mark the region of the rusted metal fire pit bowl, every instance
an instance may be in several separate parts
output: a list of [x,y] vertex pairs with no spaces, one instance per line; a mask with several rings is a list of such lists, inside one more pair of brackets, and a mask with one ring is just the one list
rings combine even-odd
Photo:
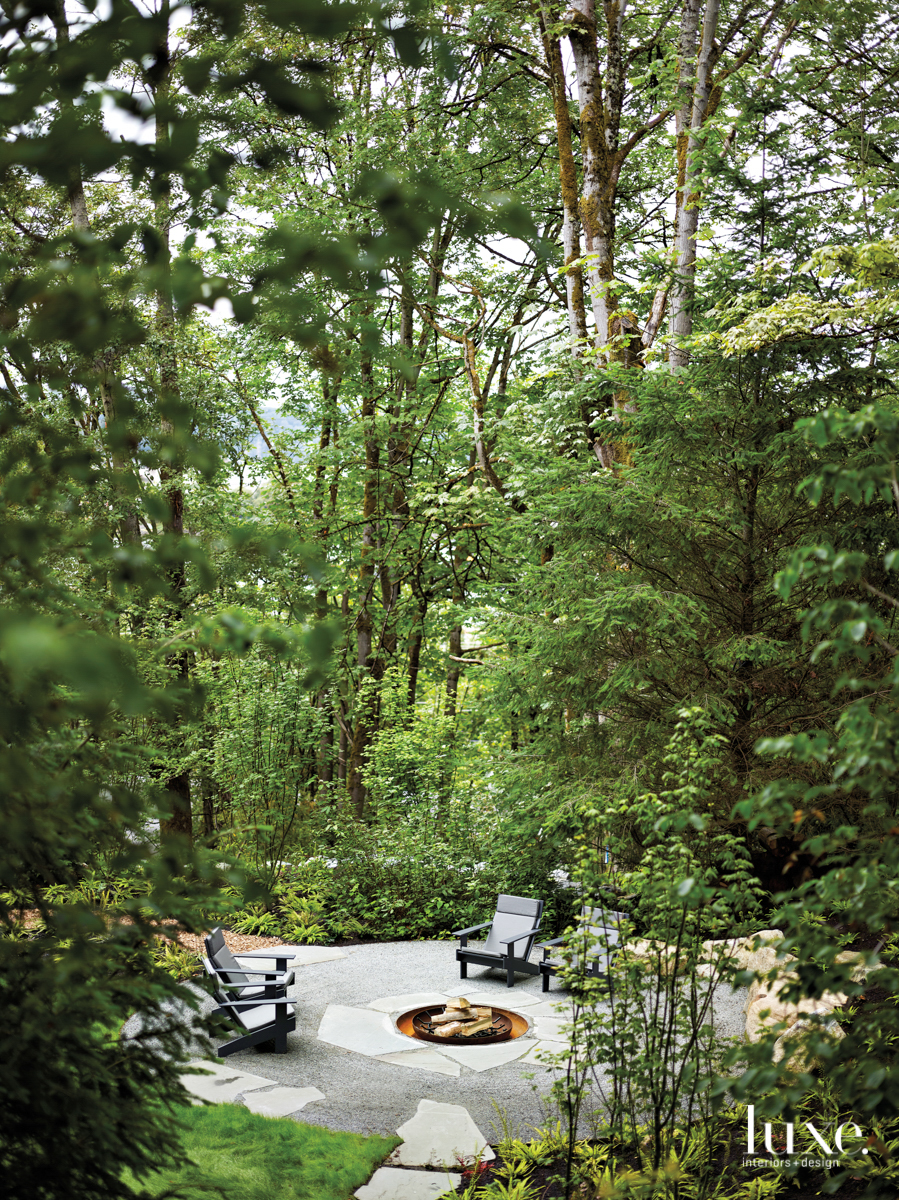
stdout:
[[431,1018],[444,1012],[445,1005],[436,1005],[412,1009],[399,1016],[394,1023],[398,1031],[408,1037],[437,1044],[452,1045],[487,1045],[509,1041],[529,1032],[529,1023],[525,1017],[512,1011],[494,1007],[490,1008],[494,1022],[491,1027],[471,1036],[457,1034],[445,1037],[430,1031]]

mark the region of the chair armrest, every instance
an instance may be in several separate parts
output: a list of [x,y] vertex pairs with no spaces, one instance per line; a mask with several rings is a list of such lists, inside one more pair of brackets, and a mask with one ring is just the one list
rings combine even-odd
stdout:
[[[266,981],[267,986],[290,986],[294,981],[294,974],[292,971],[289,975],[276,978],[268,978]],[[260,987],[264,984],[250,985],[243,983],[227,983],[218,976],[215,983],[221,988],[227,990],[241,990],[248,986],[255,986]],[[252,972],[252,974],[263,974],[260,972]]]
[[234,1001],[228,1000],[220,1005],[221,1008],[232,1009],[240,1009],[257,1007],[262,1006],[288,1006],[296,1007],[298,1000],[281,997],[280,998],[260,998]]
[[531,937],[540,931],[540,924],[529,930],[524,931],[506,939],[500,940],[499,945],[508,945],[513,944],[521,940]]
[[549,958],[551,948],[563,944],[567,940],[565,936],[561,936],[554,939],[538,944],[536,948],[543,950],[543,958],[542,960],[545,964]]
[[235,958],[277,958],[285,961],[289,959],[292,960],[296,958],[296,952],[281,953],[277,947],[272,950],[265,950],[261,949],[247,952],[242,952],[235,954]]
[[296,959],[296,954],[295,950],[286,950],[282,951],[280,946],[276,946],[268,950],[241,950],[233,956],[236,959]]
[[[270,970],[261,970],[245,969],[241,967],[239,972],[245,975],[267,977],[276,981],[286,977],[287,973],[286,969],[277,973]],[[224,968],[225,972],[236,973],[232,968]],[[293,976],[293,970],[289,973]],[[221,969],[216,972],[220,973]]]
[[272,955],[256,955],[250,954],[248,955],[235,955],[235,959],[242,968],[244,967],[243,960],[261,960],[266,957],[274,960],[275,964],[274,970],[278,972],[283,972],[287,970],[288,962],[294,959],[295,955],[284,956]]
[[460,938],[460,948],[467,948],[468,936],[473,933],[491,927],[492,921],[472,927],[454,932],[453,936]]

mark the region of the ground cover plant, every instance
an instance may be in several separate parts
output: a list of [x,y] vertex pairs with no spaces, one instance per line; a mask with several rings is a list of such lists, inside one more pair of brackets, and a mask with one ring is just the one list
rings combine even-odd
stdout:
[[370,1177],[400,1139],[336,1132],[314,1125],[283,1118],[262,1117],[236,1105],[197,1106],[178,1110],[178,1123],[182,1147],[189,1162],[176,1169],[161,1169],[140,1181],[146,1195],[156,1197],[176,1194],[186,1200],[213,1195],[225,1200],[345,1200]]
[[[833,1194],[852,1200],[867,1196],[892,1197],[896,1191],[896,1168],[889,1151],[897,1136],[895,1122],[877,1129],[886,1153],[877,1153],[863,1171],[832,1190],[833,1173],[813,1164],[788,1173],[773,1166],[746,1163],[746,1110],[738,1107],[705,1123],[693,1134],[681,1128],[672,1131],[670,1155],[661,1174],[649,1167],[642,1143],[653,1140],[649,1128],[637,1128],[626,1141],[608,1135],[577,1141],[570,1157],[567,1135],[558,1121],[530,1137],[507,1137],[496,1145],[496,1159],[467,1169],[459,1188],[445,1196],[461,1196],[468,1200],[562,1200],[569,1195],[587,1200],[624,1200],[629,1197],[651,1200],[671,1196],[694,1200],[773,1200],[791,1197],[795,1200],[810,1200]],[[795,1143],[797,1158],[820,1164],[823,1152],[814,1139],[800,1134]],[[805,1103],[800,1115],[821,1120],[821,1104]],[[773,1142],[780,1152],[785,1148],[781,1137]]]

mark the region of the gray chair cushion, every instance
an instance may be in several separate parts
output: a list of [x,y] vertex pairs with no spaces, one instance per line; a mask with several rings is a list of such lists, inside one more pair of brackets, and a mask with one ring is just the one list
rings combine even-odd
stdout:
[[[262,1006],[236,1011],[233,1016],[249,1033],[266,1025],[274,1024],[276,1012],[276,1006]],[[282,1011],[290,1013],[290,1009],[284,1007]]]
[[[233,985],[244,985],[239,992],[233,991],[229,993],[232,998],[251,999],[265,994],[265,979],[259,974],[248,976],[227,946],[220,928],[216,930],[206,937],[205,942],[211,964],[223,982]],[[279,983],[289,987],[293,982],[294,978],[292,971],[288,976],[279,978]],[[261,964],[256,970],[266,970]],[[271,974],[278,974],[273,970]]]
[[620,924],[628,918],[627,914],[599,907],[584,908],[580,921],[582,929],[585,924],[593,940],[586,951],[587,966],[592,967],[595,960],[598,960],[598,970],[602,973],[607,973],[611,961],[614,957],[620,942]]
[[503,955],[511,953],[517,958],[525,959],[529,956],[534,937],[525,937],[509,946],[501,945],[502,941],[519,933],[525,934],[536,925],[537,915],[519,915],[506,911],[496,911],[485,946],[485,952]]
[[508,895],[500,893],[497,903],[497,912],[508,913],[521,916],[527,916],[532,918],[531,925],[535,925],[542,913],[543,905],[542,900]]
[[263,981],[258,978],[252,980],[240,969],[240,965],[225,946],[211,957],[212,965],[225,983],[235,985],[244,984],[239,994],[240,998],[251,998],[256,994],[263,995]]

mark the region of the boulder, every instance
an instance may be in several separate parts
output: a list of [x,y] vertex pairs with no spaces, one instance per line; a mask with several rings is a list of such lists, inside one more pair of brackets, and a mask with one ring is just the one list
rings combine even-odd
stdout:
[[830,1017],[835,1009],[847,1003],[847,995],[840,993],[827,993],[817,998],[803,998],[797,1001],[783,999],[781,994],[789,984],[795,984],[797,978],[794,973],[784,972],[772,982],[756,980],[750,987],[747,1006],[746,1037],[749,1042],[756,1043],[771,1029],[779,1025],[787,1025],[780,1038],[789,1033],[805,1017],[811,1014]]
[[781,930],[773,929],[760,931],[744,937],[719,940],[710,940],[702,942],[702,974],[713,975],[722,969],[722,960],[727,959],[731,970],[752,970],[758,972],[768,972],[784,962],[795,961],[792,955],[779,955],[777,948],[784,936]]
[[868,973],[877,968],[866,963],[864,952],[846,950],[837,954],[835,961],[842,964],[854,964],[851,976],[852,982],[863,983],[866,979]]
[[807,1035],[813,1030],[835,1043],[845,1037],[845,1033],[841,1026],[832,1018],[827,1022],[826,1030],[822,1030],[820,1023],[811,1019],[812,1014],[827,1017],[827,1011],[819,1007],[807,1010],[809,1015],[797,1019],[775,1042],[773,1054],[773,1063],[778,1063],[785,1059],[787,1068],[794,1073],[806,1072],[817,1069],[823,1069],[825,1063],[802,1044],[803,1035]]
[[657,971],[663,976],[682,973],[687,967],[687,956],[682,950],[679,956],[676,947],[659,940],[642,939],[625,943],[619,955],[627,960],[641,963],[647,971]]

